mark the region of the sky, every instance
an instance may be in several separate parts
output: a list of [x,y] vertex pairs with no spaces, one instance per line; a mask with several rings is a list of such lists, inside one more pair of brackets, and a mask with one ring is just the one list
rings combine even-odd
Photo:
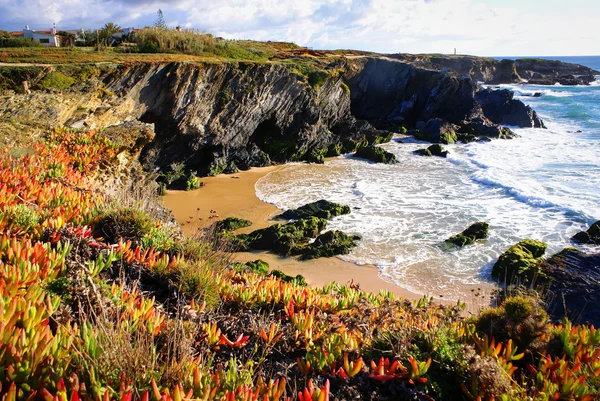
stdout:
[[32,29],[50,29],[54,22],[59,29],[100,28],[107,22],[113,22],[123,27],[141,27],[153,25],[158,9],[162,10],[166,23],[171,27],[179,26],[196,29],[229,39],[244,39],[286,41],[317,49],[348,49],[367,50],[385,53],[454,53],[487,56],[547,56],[600,55],[600,1],[595,0],[305,0],[32,0],[0,0],[0,28],[8,31],[21,30],[27,25]]

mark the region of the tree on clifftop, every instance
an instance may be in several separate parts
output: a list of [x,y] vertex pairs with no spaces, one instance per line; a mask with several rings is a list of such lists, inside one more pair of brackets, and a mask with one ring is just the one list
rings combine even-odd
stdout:
[[154,26],[157,28],[163,29],[167,29],[167,26],[164,19],[163,14],[161,9],[159,9],[157,13],[157,18],[154,23]]

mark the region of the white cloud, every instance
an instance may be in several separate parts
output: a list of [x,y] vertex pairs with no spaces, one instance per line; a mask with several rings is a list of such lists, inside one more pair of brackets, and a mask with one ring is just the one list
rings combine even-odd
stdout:
[[0,0],[0,29],[19,30],[26,24],[47,30],[55,21],[63,28],[97,28],[110,20],[123,26],[138,26],[151,25],[156,17],[156,11],[161,8],[169,24],[197,28],[222,37],[264,40],[285,40],[316,48],[354,48],[384,52],[430,52],[451,53],[456,46],[459,53],[486,55],[568,55],[597,53],[596,43],[600,30],[596,20],[600,12],[600,5],[588,0],[571,0],[567,6],[560,0],[399,0],[225,0],[218,1],[198,0],[56,0],[52,2],[37,0]]

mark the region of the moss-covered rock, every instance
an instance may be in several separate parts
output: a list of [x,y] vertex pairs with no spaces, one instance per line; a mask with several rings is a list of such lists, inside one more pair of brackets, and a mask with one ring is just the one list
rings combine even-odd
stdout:
[[348,254],[352,248],[356,246],[354,239],[341,231],[335,230],[333,231],[329,231],[318,236],[312,244],[304,246],[296,250],[296,251],[302,255],[302,259],[313,259],[323,257],[332,257],[338,255]]
[[308,284],[305,278],[301,275],[291,276],[286,274],[280,270],[273,270],[270,274],[271,276],[276,277],[282,280],[282,281],[291,283],[300,286],[307,286]]
[[485,239],[487,236],[489,229],[489,224],[484,222],[476,222],[470,226],[465,230],[461,233],[449,238],[445,242],[451,243],[459,247],[462,247],[471,244],[475,243],[475,241]]
[[431,119],[426,122],[421,121],[417,123],[417,130],[413,131],[415,138],[434,143],[452,144],[457,142],[458,138],[456,132],[456,126],[440,118],[434,118],[436,119]]
[[429,157],[433,156],[429,149],[419,149],[412,152],[416,155]]
[[492,271],[492,277],[505,280],[509,282],[514,279],[525,279],[530,280],[536,277],[543,280],[547,277],[540,267],[543,261],[542,257],[546,251],[547,245],[539,241],[529,239],[525,239],[514,245],[501,255],[498,260],[494,265]]
[[234,231],[238,229],[250,226],[252,223],[251,221],[234,217],[229,217],[219,221],[214,224],[214,232],[230,231]]
[[442,157],[446,158],[449,153],[450,152],[446,150],[439,144],[434,144],[425,149],[420,149],[413,152],[415,154],[423,156],[435,156]]
[[231,266],[237,270],[242,271],[250,271],[262,275],[266,275],[269,270],[269,264],[260,259],[253,261],[249,261],[245,263],[235,263]]
[[304,245],[311,239],[317,237],[320,232],[327,226],[327,220],[313,216],[300,219],[300,220],[285,224],[277,224],[263,229],[257,230],[249,234],[243,234],[236,236],[235,242],[239,249],[244,250],[248,249],[267,250],[284,255],[291,255],[295,249]]
[[600,220],[592,224],[588,230],[579,232],[572,237],[573,240],[580,243],[588,243],[593,244],[600,245]]
[[323,164],[325,160],[325,158],[328,152],[328,148],[315,148],[310,151],[307,158],[307,161],[315,163]]
[[337,216],[348,214],[351,212],[350,207],[325,200],[320,200],[305,205],[298,208],[289,210],[279,215],[278,218],[289,220],[295,220],[312,216],[326,219],[330,219]]
[[360,158],[366,159],[378,163],[393,164],[397,162],[395,155],[379,147],[371,146],[365,146],[367,147],[362,147],[357,150],[354,156]]
[[327,150],[326,157],[334,157],[338,156],[342,154],[342,144],[340,143],[336,143],[330,145]]

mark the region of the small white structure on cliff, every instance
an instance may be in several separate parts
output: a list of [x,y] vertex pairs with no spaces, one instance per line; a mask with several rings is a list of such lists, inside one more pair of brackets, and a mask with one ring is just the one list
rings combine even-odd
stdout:
[[[49,47],[53,47],[68,46],[73,44],[73,41],[67,41],[63,38],[61,42],[61,36],[57,34],[56,24],[53,24],[52,30],[30,30],[28,24],[22,32],[12,32],[13,37],[21,37],[30,39],[43,45]],[[75,41],[79,40],[83,40],[84,33],[83,28],[79,30],[66,30],[60,32],[66,32],[72,34]]]

